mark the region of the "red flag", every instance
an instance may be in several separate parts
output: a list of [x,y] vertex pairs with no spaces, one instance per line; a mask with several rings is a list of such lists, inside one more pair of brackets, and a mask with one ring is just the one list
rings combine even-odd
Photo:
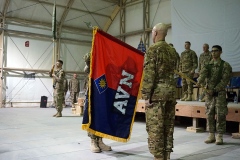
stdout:
[[133,122],[134,122],[135,112],[138,96],[142,76],[144,56],[142,52],[117,39],[102,31],[95,28],[94,31],[94,37],[91,54],[90,80],[89,90],[87,99],[88,105],[85,106],[82,128],[96,135],[118,141],[123,142],[127,142],[130,138]]

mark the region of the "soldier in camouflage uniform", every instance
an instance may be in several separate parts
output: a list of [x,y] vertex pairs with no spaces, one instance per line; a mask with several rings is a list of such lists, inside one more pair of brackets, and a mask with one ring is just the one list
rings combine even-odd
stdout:
[[63,81],[64,87],[64,96],[63,107],[67,106],[66,105],[65,102],[66,98],[66,94],[68,90],[68,81],[65,77],[64,79],[64,83]]
[[[211,52],[209,50],[209,45],[205,43],[203,46],[203,50],[204,52],[200,54],[199,60],[198,73],[200,73],[204,66],[210,62],[212,58]],[[205,101],[204,96],[205,98],[205,92],[204,89],[200,95],[199,100],[199,101],[203,102]]]
[[69,81],[69,88],[71,100],[72,106],[73,109],[75,107],[74,104],[75,103],[77,102],[79,94],[80,88],[80,84],[78,79],[77,78],[77,74],[73,74],[73,78]]
[[[229,63],[226,62],[221,59],[220,56],[222,52],[222,48],[218,45],[214,45],[212,48],[212,59],[207,66],[206,64],[201,71],[200,75],[198,79],[198,84],[199,86],[205,84],[205,80],[208,91],[206,93],[206,100],[205,104],[206,108],[207,123],[207,127],[209,130],[209,136],[205,141],[205,143],[214,143],[214,142],[218,145],[224,144],[223,143],[223,134],[225,133],[226,129],[226,116],[228,112],[227,104],[226,99],[226,92],[225,88],[230,80],[232,72],[232,68]],[[217,133],[216,139],[215,136],[215,129]],[[216,116],[216,126],[215,123],[215,114]]]
[[174,69],[176,69],[177,58],[176,57],[175,50],[165,42],[165,38],[167,34],[168,26],[159,22],[152,30],[152,37],[154,44],[150,47],[145,55],[144,69],[142,85],[141,91],[142,93],[142,97],[145,101],[146,109],[145,111],[146,115],[146,129],[148,133],[148,145],[150,153],[154,155],[155,160],[170,160],[170,154],[173,150],[173,134],[174,130],[175,108],[176,103],[175,94],[175,89],[176,87],[174,77]]
[[[177,59],[176,67],[176,71],[180,72],[179,71],[179,64],[180,58],[179,54],[174,47],[172,43],[169,43],[169,44],[175,51],[175,55]],[[178,82],[179,75],[175,73],[174,76],[174,78],[176,82],[176,86],[177,86],[177,82]]]
[[64,84],[63,84],[65,76],[65,73],[62,67],[63,63],[63,61],[62,60],[58,60],[56,64],[56,69],[52,75],[52,76],[54,80],[53,86],[54,90],[54,102],[57,112],[57,113],[52,116],[57,117],[62,117],[62,112],[63,106],[62,106],[64,99]]
[[[186,75],[188,77],[192,79],[193,79],[194,74],[196,69],[197,69],[198,65],[198,59],[196,53],[192,50],[190,49],[191,43],[188,41],[186,41],[185,44],[185,51],[182,52],[180,58],[179,71]],[[192,101],[193,87],[193,83],[189,81],[182,77],[182,88],[183,96],[181,99],[181,101]]]
[[[90,150],[95,153],[98,153],[102,151],[112,151],[111,146],[109,146],[103,143],[102,138],[102,137],[97,136],[89,132],[88,131],[88,135],[91,139],[91,141]],[[84,57],[85,63],[84,72],[88,74],[90,73],[90,53],[87,53]],[[85,81],[85,85],[84,87],[86,90],[86,94],[87,95],[88,86],[88,76],[87,76]],[[86,103],[88,100],[87,98],[85,101]],[[88,98],[86,97],[88,96],[85,97]]]

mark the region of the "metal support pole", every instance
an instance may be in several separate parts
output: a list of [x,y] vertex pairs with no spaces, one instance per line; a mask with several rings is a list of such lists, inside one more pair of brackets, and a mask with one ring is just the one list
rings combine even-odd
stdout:
[[143,27],[144,33],[143,40],[144,44],[146,47],[147,49],[149,46],[149,32],[146,31],[146,28],[147,30],[150,26],[149,27],[150,23],[149,21],[150,17],[150,11],[149,13],[150,7],[150,0],[144,0],[143,3]]
[[[1,108],[5,106],[2,106],[5,104],[1,102],[3,102],[3,95],[5,95],[5,93],[3,93],[3,78],[4,80],[3,75],[3,65],[4,49],[4,30],[2,30],[0,37],[0,64],[1,68],[0,75],[0,106]],[[3,19],[1,26],[2,29],[4,25],[4,21]]]
[[[125,26],[126,28],[125,23],[125,7],[124,6],[126,2],[126,0],[120,0],[120,35],[121,35],[125,33]],[[120,36],[120,38],[124,43],[125,41],[125,36]]]

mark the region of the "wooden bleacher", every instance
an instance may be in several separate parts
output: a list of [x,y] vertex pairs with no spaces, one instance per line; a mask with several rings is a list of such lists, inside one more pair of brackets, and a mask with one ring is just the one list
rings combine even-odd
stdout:
[[79,99],[78,97],[78,102],[74,104],[75,108],[72,108],[72,114],[79,115],[77,116],[82,116],[83,114],[83,110],[85,97],[80,97]]
[[[175,112],[175,116],[190,117],[192,118],[192,126],[186,128],[188,129],[185,130],[192,132],[201,132],[205,131],[204,129],[198,126],[198,122],[199,118],[206,118],[205,111],[205,102],[191,101],[187,101],[189,102],[177,100],[178,103],[176,105]],[[228,106],[228,116],[227,114],[226,119],[227,121],[238,122],[239,124],[239,129],[238,133],[232,133],[232,137],[235,138],[240,138],[240,104],[233,103],[229,103]],[[139,99],[141,100],[138,101],[137,112],[145,112],[145,105],[144,100]]]

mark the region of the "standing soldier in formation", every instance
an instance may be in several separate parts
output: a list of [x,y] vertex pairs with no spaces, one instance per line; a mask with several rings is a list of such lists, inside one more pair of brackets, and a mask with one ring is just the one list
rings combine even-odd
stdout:
[[[172,43],[169,43],[169,44],[175,51],[175,55],[177,59],[176,65],[176,69],[175,70],[179,72],[179,66],[180,58],[179,54],[174,47]],[[177,86],[177,82],[178,82],[179,75],[175,73],[174,76],[174,78],[176,82],[176,86]]]
[[72,108],[75,108],[74,103],[77,103],[78,98],[80,89],[80,84],[78,79],[77,78],[77,74],[73,74],[73,77],[72,78],[69,82],[69,88],[71,100],[72,106]]
[[[198,73],[200,74],[201,71],[205,65],[209,63],[212,59],[212,56],[210,51],[209,50],[209,45],[205,43],[203,46],[203,53],[200,54],[199,60]],[[204,89],[200,95],[199,100],[199,101],[203,102],[205,101],[204,96],[205,98],[205,92]]]
[[68,81],[66,77],[64,79],[64,84],[63,82],[64,86],[64,96],[63,107],[67,106],[66,105],[65,100],[66,102],[66,94],[68,90]]
[[54,101],[55,107],[57,111],[57,113],[52,116],[57,117],[62,117],[62,113],[63,105],[62,106],[64,99],[64,84],[65,73],[62,67],[63,63],[63,61],[62,60],[58,60],[56,64],[56,69],[53,74],[51,70],[50,75],[50,77],[53,77],[54,83],[53,82],[54,94]]
[[[180,58],[179,71],[181,72],[191,79],[193,79],[196,68],[197,70],[198,64],[198,59],[196,54],[194,51],[190,49],[191,43],[188,41],[186,41],[185,44],[185,51],[182,52]],[[193,87],[193,83],[189,81],[182,77],[182,86],[183,96],[181,99],[181,101],[192,101]]]
[[[91,139],[90,150],[95,153],[98,153],[102,151],[112,151],[111,146],[109,146],[103,143],[102,138],[102,137],[97,136],[89,132],[88,131],[88,135]],[[90,53],[88,53],[84,56],[85,64],[86,64],[84,68],[84,72],[88,74],[90,73]],[[87,95],[88,89],[88,77],[87,75],[84,88],[86,89],[86,95]],[[89,100],[87,99],[86,99],[85,102],[85,103]],[[86,96],[86,98],[89,98],[87,96]]]
[[159,23],[153,27],[152,32],[153,45],[150,47],[145,55],[144,70],[143,75],[144,73],[141,92],[146,104],[146,129],[148,133],[148,145],[150,153],[154,155],[155,160],[170,160],[170,154],[173,150],[173,134],[174,130],[175,110],[176,101],[175,96],[175,90],[176,86],[174,78],[174,71],[176,68],[177,59],[176,54],[174,49],[165,42],[165,38],[167,34],[168,28],[166,24]]
[[[225,133],[226,129],[226,116],[228,112],[226,97],[226,92],[225,88],[230,80],[232,72],[232,68],[229,63],[226,62],[221,59],[220,56],[222,52],[222,48],[218,45],[214,45],[212,48],[212,60],[208,63],[210,64],[203,66],[202,70],[198,79],[198,86],[202,86],[206,83],[207,88],[205,105],[206,107],[207,127],[209,130],[209,136],[205,141],[205,143],[214,143],[214,142],[218,145],[224,144],[223,143],[223,134]],[[217,132],[217,136],[215,139],[215,130]],[[215,114],[216,116],[216,125],[215,122]]]

